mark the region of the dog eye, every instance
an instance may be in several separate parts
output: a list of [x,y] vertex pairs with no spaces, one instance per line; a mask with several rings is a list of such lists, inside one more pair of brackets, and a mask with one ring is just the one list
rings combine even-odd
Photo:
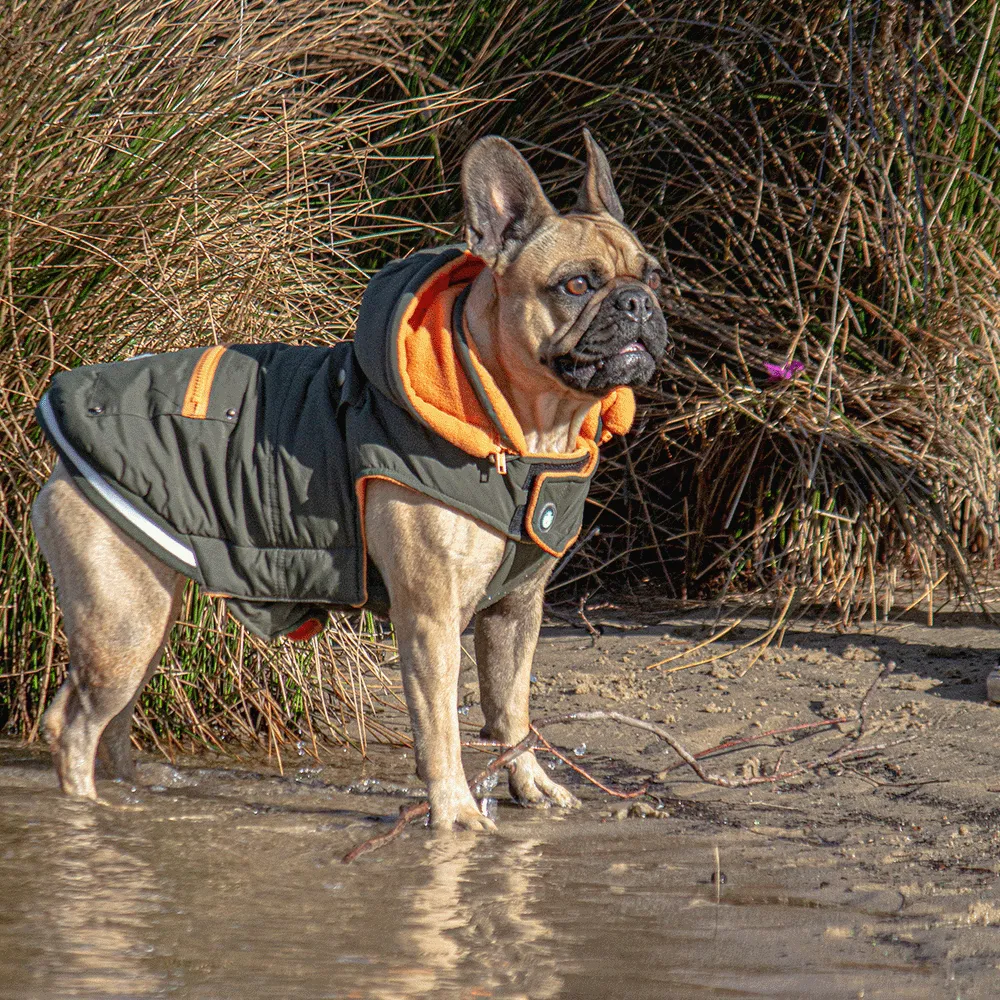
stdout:
[[585,276],[575,276],[565,281],[563,286],[568,293],[575,296],[583,295],[590,290],[589,282]]
[[651,290],[656,291],[660,288],[662,280],[660,272],[656,271],[652,271],[646,280],[646,284]]

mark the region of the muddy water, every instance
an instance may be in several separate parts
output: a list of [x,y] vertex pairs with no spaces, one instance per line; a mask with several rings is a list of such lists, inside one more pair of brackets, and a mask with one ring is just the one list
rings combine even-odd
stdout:
[[[348,867],[338,860],[349,847],[379,830],[405,799],[410,763],[394,751],[363,766],[352,756],[343,763],[276,773],[196,761],[142,764],[136,788],[107,783],[101,806],[59,797],[42,754],[0,744],[0,998],[257,998],[484,998],[941,997],[992,995],[986,978],[960,987],[948,962],[932,960],[866,925],[891,926],[901,903],[894,893],[861,893],[857,905],[816,890],[817,876],[808,862],[782,866],[759,838],[722,830],[693,836],[672,819],[601,821],[606,804],[593,801],[573,815],[539,814],[499,804],[499,836],[432,836],[422,828]],[[711,884],[718,845],[726,882]],[[824,868],[822,886],[848,876]],[[394,773],[401,788],[373,779]]]

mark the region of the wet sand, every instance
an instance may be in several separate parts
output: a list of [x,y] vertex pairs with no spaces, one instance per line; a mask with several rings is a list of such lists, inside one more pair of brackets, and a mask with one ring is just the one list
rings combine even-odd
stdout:
[[[707,634],[698,618],[679,618],[627,631],[608,626],[595,647],[584,631],[546,627],[535,665],[534,716],[603,707],[662,723],[693,752],[752,734],[850,714],[888,658],[899,665],[871,697],[867,743],[905,739],[874,760],[849,763],[775,785],[730,790],[704,784],[682,769],[654,784],[641,819],[554,760],[552,770],[585,801],[582,811],[528,811],[509,804],[502,781],[496,790],[499,836],[435,835],[417,825],[389,846],[346,867],[339,859],[349,847],[382,830],[418,791],[406,751],[375,747],[365,762],[352,752],[333,751],[320,763],[293,753],[279,775],[273,761],[203,756],[168,761],[143,753],[136,784],[102,783],[103,804],[72,802],[59,795],[43,749],[0,742],[0,1000],[70,997],[300,998],[798,997],[987,998],[1000,988],[1000,767],[1000,708],[985,703],[985,680],[1000,638],[973,616],[944,616],[933,629],[905,622],[870,635],[790,630],[782,648],[749,665],[751,651],[675,673],[645,667],[695,647]],[[627,788],[677,760],[650,734],[597,722],[554,728],[546,734],[574,761],[608,784]],[[705,766],[721,775],[755,775],[822,756],[843,745],[852,726],[801,731],[710,757]],[[469,733],[479,725],[474,666],[468,661],[459,689]],[[746,627],[725,637],[736,648],[756,633]],[[687,658],[714,658],[722,649],[715,644]],[[469,751],[467,771],[482,768],[483,755]],[[725,882],[713,884],[716,847]]]

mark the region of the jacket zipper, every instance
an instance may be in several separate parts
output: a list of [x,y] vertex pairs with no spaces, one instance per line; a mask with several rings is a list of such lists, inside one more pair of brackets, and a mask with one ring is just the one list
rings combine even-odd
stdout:
[[501,475],[506,475],[507,473],[506,452],[502,449],[498,449],[494,454],[494,462],[497,472]]

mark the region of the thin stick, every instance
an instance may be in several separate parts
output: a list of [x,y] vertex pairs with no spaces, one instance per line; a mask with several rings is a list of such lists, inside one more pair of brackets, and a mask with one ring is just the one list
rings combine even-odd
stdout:
[[946,578],[948,574],[944,572],[936,581],[932,581],[924,590],[917,599],[899,612],[893,620],[898,621],[907,613],[918,605],[933,592],[933,589],[941,584]]
[[876,676],[865,693],[858,707],[858,728],[856,733],[852,736],[847,737],[841,744],[841,749],[850,743],[858,743],[866,732],[868,724],[868,708],[869,702],[882,680],[896,669],[896,661],[888,661]]
[[[699,760],[718,752],[749,744],[765,738],[801,731],[833,726],[851,721],[848,717],[843,716],[832,719],[826,719],[814,722],[765,731],[722,743],[694,754]],[[655,780],[662,781],[667,774],[684,766],[684,761],[679,761],[655,775]]]
[[719,632],[704,640],[690,649],[686,649],[665,659],[646,666],[647,670],[657,669],[673,661],[695,652],[700,649],[720,639],[742,623],[744,619],[740,618]]
[[567,758],[558,751],[532,726],[538,738],[541,747],[549,752],[589,782],[611,796],[626,800],[638,798],[647,793],[652,778],[645,780],[639,789],[627,793],[615,790],[603,784],[583,768]]
[[720,903],[722,878],[721,877],[721,862],[720,851],[717,843],[714,847],[715,873],[716,901],[717,906]]
[[350,863],[365,854],[385,846],[397,837],[409,823],[428,814],[430,809],[429,802],[423,801],[418,803],[400,807],[399,817],[395,825],[385,833],[371,838],[358,845],[342,857],[342,863]]
[[860,702],[858,711],[859,715],[859,722],[858,731],[854,741],[860,740],[866,731],[868,722],[867,710],[869,701],[882,680],[891,674],[896,668],[896,662],[890,660],[885,665],[873,681]]
[[586,601],[590,594],[580,597],[578,608],[578,613],[587,631],[591,637],[592,642],[592,646],[596,646],[597,641],[602,635],[601,631],[594,627],[587,617],[585,611]]
[[533,723],[534,729],[540,729],[548,725],[552,725],[591,721],[611,721],[653,733],[669,745],[703,782],[725,788],[744,788],[759,784],[771,784],[829,765],[882,750],[906,739],[891,743],[849,748],[822,759],[808,762],[788,771],[766,776],[732,779],[706,772],[696,757],[663,728],[647,721],[627,716],[617,712],[596,710],[551,717]]
[[[356,846],[342,858],[342,863],[350,863],[365,854],[385,846],[399,836],[408,824],[429,814],[430,806],[428,801],[424,801],[401,807],[396,824],[387,832],[371,838]],[[533,728],[525,738],[499,755],[482,772],[468,783],[471,791],[480,783],[498,770],[511,762],[523,753],[533,748],[538,734]]]
[[[761,635],[731,650],[726,650],[711,657],[691,663],[683,664],[661,671],[665,674],[681,671],[707,665],[734,655],[759,644],[763,643],[766,649],[774,635],[783,625],[786,614],[796,591],[793,587],[774,625]],[[723,631],[689,650],[649,666],[645,669],[656,669],[665,664],[697,650],[720,638],[733,628],[742,623],[745,619],[741,619]],[[739,676],[743,676],[747,672],[744,670]]]

